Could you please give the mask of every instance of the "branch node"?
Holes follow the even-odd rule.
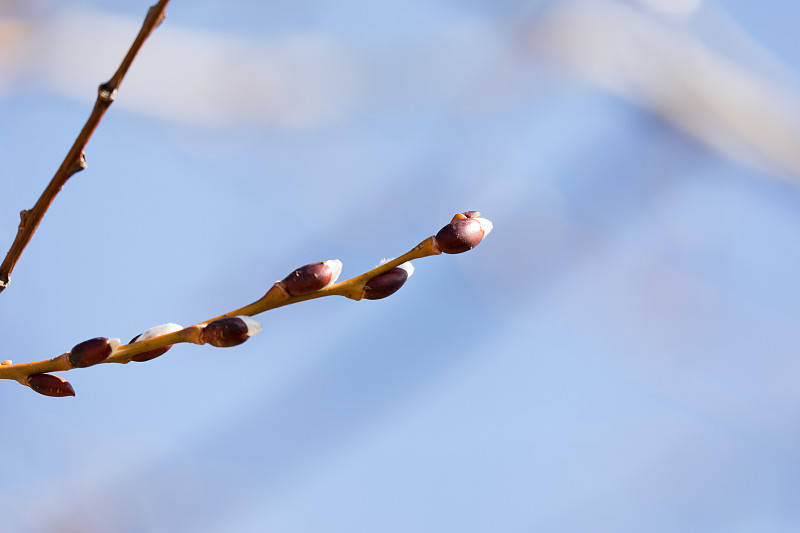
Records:
[[[31,210],[26,209],[22,209],[19,214],[20,218],[20,222],[18,226],[18,231],[22,231],[25,227],[27,224]]]
[[[74,160],[70,166],[68,171],[68,175],[71,176],[87,168],[88,165],[85,156],[84,152],[81,152],[78,158]]]
[[[157,5],[152,5],[149,9],[145,18],[145,25],[147,20],[154,16],[158,17],[154,24],[153,29],[158,28],[162,24],[166,17],[166,11],[162,8]]]
[[[120,84],[135,57],[157,24],[163,20],[163,12],[170,0],[158,0],[157,4],[150,8],[146,19],[136,38],[111,79],[98,87],[98,98],[90,115],[62,163],[26,218],[27,212],[23,212],[19,230],[0,267],[0,292],[7,287],[10,274],[57,194],[72,175],[87,167],[83,151],[106,111],[115,98]]]
[[[110,104],[115,98],[117,94],[118,90],[116,83],[111,80],[108,81],[98,86],[98,95],[99,99]]]

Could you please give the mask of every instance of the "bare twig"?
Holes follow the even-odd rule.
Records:
[[[0,293],[8,286],[10,274],[56,196],[70,177],[87,167],[84,153],[84,149],[107,109],[113,101],[121,83],[137,54],[146,40],[157,26],[163,21],[168,0],[162,0],[150,7],[140,31],[117,70],[109,81],[101,84],[98,88],[98,95],[92,111],[83,128],[54,176],[32,209],[21,211],[18,232],[4,260],[0,266]]]

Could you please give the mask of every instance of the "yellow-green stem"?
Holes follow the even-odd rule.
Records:
[[[118,347],[104,363],[128,363],[136,355],[167,346],[180,343],[204,344],[201,335],[203,327],[212,321],[227,317],[244,315],[251,316],[283,306],[326,296],[339,295],[358,301],[363,298],[366,285],[371,279],[392,269],[405,262],[441,253],[437,247],[435,237],[429,237],[410,251],[367,272],[356,277],[337,283],[316,292],[301,296],[291,296],[282,290],[278,282],[260,299],[250,304],[219,316],[175,332]],[[68,359],[68,352],[52,359],[29,363],[0,365],[0,379],[13,379],[26,386],[28,377],[35,374],[66,371],[71,369]]]

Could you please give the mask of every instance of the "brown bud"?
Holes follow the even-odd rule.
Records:
[[[151,360],[160,356],[167,352],[173,345],[167,345],[167,346],[132,356],[131,356],[130,360],[136,362],[145,362]]]
[[[50,374],[42,374],[29,375],[28,382],[29,387],[36,392],[47,396],[56,397],[75,396],[75,392],[70,383],[60,377]]]
[[[143,362],[148,361],[166,353],[173,345],[168,345],[163,347],[152,350],[131,356],[131,361],[139,362]],[[132,344],[136,342],[141,336],[141,334],[133,338],[128,344]]]
[[[203,329],[201,336],[202,341],[217,347],[229,347],[238,345],[244,342],[250,337],[261,331],[261,324],[256,320],[248,316],[240,316],[219,319],[207,324]]]
[[[490,221],[483,218],[478,217],[474,218],[466,218],[454,220],[439,231],[435,237],[437,246],[442,252],[450,254],[461,253],[470,250],[478,245],[481,241],[492,229],[492,225]]]
[[[467,218],[480,218],[482,214],[478,211],[467,211],[462,214]]]
[[[102,362],[107,359],[120,344],[119,339],[110,339],[103,337],[97,337],[80,343],[73,347],[68,356],[68,359],[72,367],[80,368],[94,365]]]
[[[282,284],[287,293],[292,296],[301,296],[315,292],[324,288],[334,283],[341,273],[342,265],[341,261],[337,260],[328,260],[328,261],[309,264],[299,268],[294,271],[281,281]]]
[[[366,283],[364,295],[364,299],[375,300],[385,298],[393,294],[399,290],[413,273],[414,269],[410,262],[406,262],[384,273],[373,278]]]
[[[179,324],[170,323],[151,328],[131,339],[130,344],[147,340],[159,336],[175,332],[184,329]],[[166,353],[173,345],[166,346],[131,356],[131,361],[140,362],[148,361]]]

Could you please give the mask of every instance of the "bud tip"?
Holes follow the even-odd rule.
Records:
[[[166,324],[158,325],[150,328],[133,339],[131,342],[141,342],[156,337],[179,331],[183,329],[181,325],[173,323],[168,323]]]
[[[257,334],[262,331],[262,326],[260,322],[252,317],[244,315],[241,315],[236,317],[242,320],[245,324],[247,328],[246,333],[247,337],[251,337]]]
[[[484,239],[493,229],[493,225],[491,221],[487,219],[480,217],[475,218],[478,220],[484,233]]]
[[[401,264],[396,267],[406,271],[406,272],[409,279],[413,274],[415,270],[415,268],[411,262],[409,261],[408,261]]]
[[[342,271],[343,263],[337,259],[332,260],[328,260],[324,262],[331,270],[331,278],[326,287],[331,285],[335,283],[338,279]]]

